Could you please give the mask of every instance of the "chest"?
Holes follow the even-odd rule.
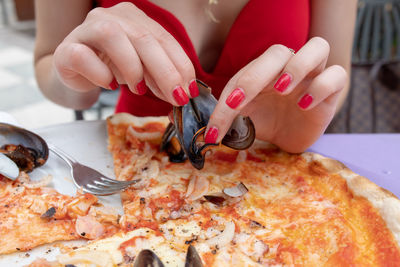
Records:
[[[184,26],[191,40],[201,64],[205,70],[210,70],[215,66],[230,30],[237,16],[249,0],[219,0],[217,4],[209,4],[209,0],[151,0],[151,2],[159,6],[173,14]]]

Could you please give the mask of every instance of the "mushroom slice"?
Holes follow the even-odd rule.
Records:
[[[238,197],[242,196],[249,191],[245,185],[241,182],[240,183],[233,187],[223,189],[223,192],[227,195],[231,197]]]

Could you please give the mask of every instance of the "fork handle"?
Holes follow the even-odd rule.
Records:
[[[59,148],[55,146],[52,144],[48,144],[49,149],[55,154],[59,157],[65,161],[72,167],[73,164],[77,163],[77,161],[69,155]]]

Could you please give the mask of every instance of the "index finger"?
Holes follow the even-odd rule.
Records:
[[[273,45],[268,49],[259,57],[236,74],[224,89],[218,102],[210,118],[205,137],[205,143],[217,143],[221,141],[230,127],[234,119],[246,105],[252,101],[267,85],[271,83],[282,70],[292,56],[291,51],[286,47],[282,45]]]

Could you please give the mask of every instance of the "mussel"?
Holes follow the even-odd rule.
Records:
[[[183,162],[188,158],[191,163],[195,168],[200,169],[204,167],[206,149],[213,146],[217,146],[220,144],[205,144],[202,138],[211,115],[217,103],[217,101],[211,93],[211,89],[205,84],[198,80],[197,83],[199,90],[199,94],[196,98],[190,99],[189,103],[181,107],[173,107],[173,123],[170,123],[164,134],[161,146],[161,150],[167,152],[171,162]],[[255,138],[255,128],[253,123],[249,117],[238,115],[233,122],[230,128],[222,141],[222,145],[238,150],[246,149],[251,146]]]
[[[140,252],[136,258],[133,266],[136,267],[163,267],[164,265],[162,262],[154,252],[148,249],[145,249]],[[195,246],[189,245],[186,256],[185,267],[203,267],[203,264],[199,255],[194,247]]]
[[[25,129],[15,126],[3,123],[0,123],[0,153],[1,153],[11,159],[18,167],[20,171],[30,172],[35,168],[43,165],[47,160],[49,154],[49,150],[47,144],[41,137],[34,133]]]

